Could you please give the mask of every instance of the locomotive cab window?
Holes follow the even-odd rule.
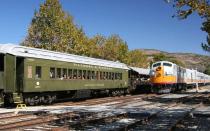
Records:
[[[172,64],[168,63],[163,63],[163,67],[164,66],[172,67]]]
[[[35,78],[41,78],[41,74],[42,70],[41,72],[41,66],[36,66],[35,73]]]
[[[155,67],[161,66],[161,63],[157,63],[152,66]]]

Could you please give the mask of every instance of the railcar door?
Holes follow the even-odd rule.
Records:
[[[15,65],[16,57],[14,55],[6,54],[5,57],[5,63],[6,61],[5,66],[6,64],[5,69],[5,86],[6,84],[5,88],[5,92],[7,93],[11,93],[15,92],[15,81],[16,83],[15,79],[16,81],[15,70],[16,72]]]
[[[24,58],[20,57],[17,57],[16,62],[16,87],[18,92],[22,92],[23,91],[23,87],[24,73]]]
[[[4,89],[4,57],[5,55],[4,54],[0,54],[0,90]]]

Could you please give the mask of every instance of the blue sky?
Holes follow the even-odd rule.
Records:
[[[62,6],[65,11],[70,13],[74,18],[75,23],[83,28],[86,34],[91,37],[97,34],[101,34],[105,36],[108,36],[112,34],[119,34],[127,43],[130,49],[144,48],[155,49],[172,52],[183,52],[194,53],[210,55],[202,50],[200,44],[206,40],[206,33],[201,31],[200,29],[202,21],[197,15],[192,15],[186,20],[179,20],[176,18],[171,18],[175,11],[172,6],[165,3],[164,0],[59,0]],[[35,10],[39,10],[39,5],[45,1],[43,0],[5,0],[0,3],[0,43],[19,43],[24,40],[29,26]]]

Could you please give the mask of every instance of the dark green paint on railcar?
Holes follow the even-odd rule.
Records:
[[[88,89],[94,89],[123,88],[127,88],[128,86],[128,70],[123,69],[111,68],[97,66],[80,64],[71,63],[58,61],[33,58],[26,58],[24,62],[24,84],[23,92],[39,92],[58,91]],[[91,80],[73,79],[69,80],[57,78],[50,78],[50,69],[51,67],[55,68],[68,69],[88,70],[92,71],[111,72],[117,72],[122,73],[122,80],[95,80],[97,79]],[[36,66],[40,66],[41,68],[41,78],[36,78],[35,71]]]
[[[6,54],[5,60],[6,64],[5,69],[5,80],[6,78],[5,92],[8,93],[8,92],[11,93],[16,92],[16,87],[15,89],[16,85],[16,75],[15,71],[16,73],[16,67],[15,69],[16,63],[16,57],[12,55],[8,54]]]

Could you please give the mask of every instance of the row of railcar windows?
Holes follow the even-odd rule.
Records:
[[[106,80],[122,80],[122,73],[106,72],[97,71],[85,70],[71,69],[61,68],[57,68],[51,67],[50,70],[50,78],[54,78],[67,79],[89,79]]]

